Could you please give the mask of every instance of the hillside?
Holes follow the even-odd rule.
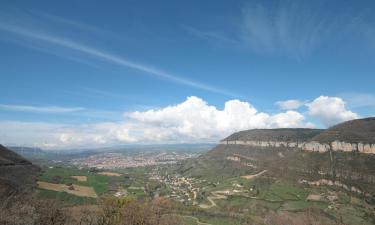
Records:
[[[282,128],[278,129],[256,129],[237,132],[222,140],[225,141],[239,140],[244,141],[288,141],[292,142],[301,141],[307,141],[325,130],[319,129],[297,128]]]
[[[30,162],[22,157],[16,153],[5,147],[1,145],[0,146],[0,166],[9,166],[14,165],[25,164],[23,165],[31,164]]]
[[[282,179],[297,185],[301,182],[319,182],[323,180],[333,186],[338,185],[345,191],[359,193],[363,195],[367,194],[368,201],[374,201],[375,191],[375,154],[362,154],[353,150],[350,144],[350,151],[330,151],[329,144],[323,144],[328,147],[327,151],[308,150],[307,147],[315,148],[314,144],[318,142],[329,143],[335,140],[350,142],[374,143],[375,136],[374,132],[375,124],[375,118],[369,118],[350,121],[332,127],[327,130],[305,129],[260,129],[237,132],[222,140],[220,144],[207,153],[195,160],[191,160],[180,166],[177,170],[186,176],[205,178],[216,182],[221,179],[248,174],[253,174],[260,171],[267,170],[267,176],[277,180]],[[304,142],[300,145],[290,144],[294,142]]]
[[[39,158],[44,156],[47,155],[47,152],[40,148],[29,147],[19,146],[5,146],[12,151],[13,151],[21,156],[26,158],[29,159]]]
[[[330,128],[314,137],[312,140],[322,143],[329,143],[333,141],[344,141],[350,143],[360,143],[358,142],[366,143],[375,143],[375,117],[353,120],[341,123],[331,127]]]
[[[27,191],[36,185],[35,184],[36,178],[39,173],[40,169],[36,166],[16,153],[12,151],[1,145],[0,146],[0,199],[6,198],[11,195]]]

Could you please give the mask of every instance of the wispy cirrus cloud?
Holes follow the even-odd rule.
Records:
[[[201,30],[191,26],[183,25],[183,29],[187,31],[190,34],[199,38],[210,40],[211,40],[213,39],[217,41],[224,42],[232,44],[240,44],[240,41],[237,40],[226,36],[226,35],[222,33],[217,31],[213,31]]]
[[[0,111],[7,111],[20,112],[30,114],[30,113],[43,114],[49,114],[65,116],[72,117],[82,117],[86,119],[93,119],[102,121],[103,120],[108,121],[112,121],[117,120],[122,118],[122,113],[118,111],[103,110],[97,109],[90,109],[82,107],[73,107],[51,106],[29,105],[5,104],[0,104]]]
[[[199,38],[228,44],[238,49],[248,49],[259,54],[266,55],[287,56],[294,59],[301,60],[308,57],[338,30],[342,29],[356,19],[340,15],[333,17],[329,14],[325,15],[326,6],[324,2],[292,1],[274,0],[276,1],[254,1],[246,3],[242,8],[240,13],[241,17],[238,22],[230,27],[224,28],[220,31],[207,29],[207,30],[198,29],[194,27],[185,25],[183,27],[188,33]],[[231,35],[225,30],[232,30]]]
[[[26,38],[31,39],[35,41],[39,41],[50,45],[54,45],[79,52],[88,55],[97,59],[124,67],[133,69],[158,78],[161,79],[191,87],[203,90],[228,96],[237,96],[237,95],[226,90],[202,83],[198,82],[179,76],[161,70],[151,66],[144,65],[140,63],[131,61],[119,56],[110,53],[104,50],[87,45],[61,37],[52,35],[45,32],[40,32],[29,28],[14,24],[1,22],[0,25],[0,30],[6,31],[20,36]]]
[[[25,112],[40,113],[68,113],[84,111],[85,109],[86,108],[78,107],[69,107],[49,106],[42,106],[22,105],[16,105],[4,104],[0,104],[0,110],[15,111]]]
[[[310,55],[328,35],[332,33],[337,24],[335,18],[325,18],[321,12],[324,7],[319,7],[309,4],[304,1],[276,1],[278,4],[266,7],[264,4],[249,4],[244,7],[242,11],[243,20],[242,31],[242,40],[246,43],[254,50],[260,53],[269,54],[280,54],[294,57],[298,59],[302,59]]]
[[[101,28],[85,23],[72,20],[56,15],[51,14],[41,11],[31,11],[30,14],[35,17],[40,17],[42,20],[57,24],[66,26],[70,28],[75,28],[78,30],[96,35],[96,36],[109,37],[112,39],[115,38],[119,39],[123,39],[125,38],[118,35],[105,29]]]

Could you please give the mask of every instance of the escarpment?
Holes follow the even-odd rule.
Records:
[[[243,176],[249,174],[254,174],[264,170],[268,171],[267,176],[276,179],[281,179],[301,185],[325,185],[362,196],[375,202],[375,137],[374,133],[375,121],[374,117],[360,120],[349,121],[332,127],[326,130],[314,129],[257,129],[237,132],[224,139],[210,151],[196,159],[182,164],[179,171],[186,176],[207,177],[213,177],[217,176],[224,177]]]
[[[371,154],[375,154],[375,118],[367,118],[365,119],[353,120],[336,125],[326,130],[310,129],[304,129],[300,128],[294,129],[258,129],[238,132],[220,141],[220,144],[229,145],[246,145],[255,147],[266,148],[301,149],[300,150],[316,152],[338,151],[349,152],[355,152]]]
[[[326,152],[330,150],[334,151],[355,152],[373,154],[375,154],[375,144],[367,143],[348,143],[344,141],[339,141],[337,140],[330,143],[320,143],[316,141],[304,142],[285,142],[263,141],[247,141],[235,140],[233,141],[223,140],[219,143],[222,144],[229,145],[233,144],[242,145],[247,145],[255,147],[270,147],[277,148],[281,147],[295,149],[299,149],[307,151],[320,152]]]

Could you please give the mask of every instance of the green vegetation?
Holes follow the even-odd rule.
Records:
[[[39,189],[38,192],[39,196],[43,197],[44,198],[60,200],[70,204],[91,204],[95,203],[95,199],[86,197],[83,197],[77,196],[63,192],[59,192],[48,190]]]
[[[53,168],[45,168],[42,174],[38,179],[45,182],[63,184],[75,184],[84,186],[93,187],[95,191],[98,195],[104,194],[110,191],[115,192],[121,185],[125,179],[124,177],[106,176],[96,174],[91,172],[87,170],[81,170],[76,168],[68,167],[57,167]],[[40,190],[40,194],[42,197],[53,198],[59,199],[67,202],[82,203],[86,203],[88,198],[77,196],[63,192],[59,192],[43,190]],[[71,176],[84,176],[88,179],[85,181],[79,181]]]
[[[70,184],[71,183],[86,186],[92,186],[97,194],[102,194],[106,192],[111,181],[115,180],[120,181],[120,178],[116,177],[110,177],[98,175],[90,172],[86,170],[81,170],[74,168],[66,168],[59,167],[55,168],[48,168],[44,170],[42,174],[39,178],[39,180],[54,183]],[[70,176],[87,176],[87,181],[78,181]]]
[[[297,128],[280,128],[278,129],[256,129],[248,130],[237,132],[224,139],[224,141],[240,140],[244,140],[249,141],[249,140],[258,141],[306,141],[310,139],[324,131],[325,130],[319,129]]]

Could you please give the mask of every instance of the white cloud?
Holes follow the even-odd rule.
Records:
[[[357,114],[347,109],[346,108],[343,99],[336,97],[320,96],[310,103],[307,104],[308,110],[309,115],[316,117],[326,126],[330,126],[340,122],[358,118]]]
[[[288,111],[284,113],[280,113],[275,115],[270,118],[271,127],[280,127],[284,128],[293,127],[305,127],[314,128],[315,126],[311,123],[305,123],[305,119],[303,115],[301,113],[294,111]]]
[[[299,108],[305,104],[306,104],[306,101],[297,100],[295,99],[290,99],[292,100],[280,101],[276,102],[276,106],[277,104],[281,109],[288,110],[298,109]]]
[[[0,143],[11,144],[34,145],[49,148],[65,148],[90,147],[131,143],[182,143],[215,142],[236,131],[259,128],[304,127],[316,127],[312,123],[307,121],[302,113],[291,110],[275,114],[260,112],[250,103],[237,100],[230,100],[225,102],[223,110],[209,104],[199,97],[192,96],[180,103],[162,108],[142,111],[126,112],[123,119],[117,122],[107,122],[84,124],[63,124],[28,122],[6,121],[0,121]],[[310,116],[319,119],[326,127],[346,120],[358,118],[357,114],[347,109],[343,100],[337,97],[320,96],[306,105]]]
[[[35,143],[39,146],[52,146],[56,148],[85,147],[126,143],[181,143],[214,142],[236,131],[258,128],[301,127],[310,127],[313,125],[306,122],[304,117],[301,113],[294,111],[288,111],[272,115],[264,112],[258,112],[256,108],[249,103],[236,100],[231,100],[226,102],[224,108],[221,110],[209,104],[200,98],[193,96],[178,104],[155,110],[129,112],[125,113],[125,120],[116,123],[112,122],[102,123],[72,125],[54,124],[22,123],[22,126],[18,126],[16,122],[0,123],[0,142],[15,142],[18,140],[26,140],[21,142],[30,145]],[[22,134],[18,133],[18,128],[23,130]],[[26,136],[26,139],[21,136]]]
[[[0,104],[0,110],[19,111],[26,112],[45,113],[68,113],[81,111],[85,110],[84,108],[80,107],[68,107],[48,106],[40,106],[20,105],[16,105]]]
[[[293,127],[305,127],[304,116],[298,112],[292,111],[271,115],[262,112],[258,112],[256,108],[247,102],[242,102],[238,100],[231,100],[226,102],[223,110],[220,110],[197,97],[192,96],[188,98],[183,103],[157,110],[150,110],[143,112],[134,112],[126,115],[134,122],[140,124],[145,125],[146,129],[153,129],[157,128],[160,133],[170,132],[183,140],[217,140],[235,131],[258,128]],[[168,138],[168,135],[164,135],[159,138]],[[157,141],[158,137],[154,140]]]

